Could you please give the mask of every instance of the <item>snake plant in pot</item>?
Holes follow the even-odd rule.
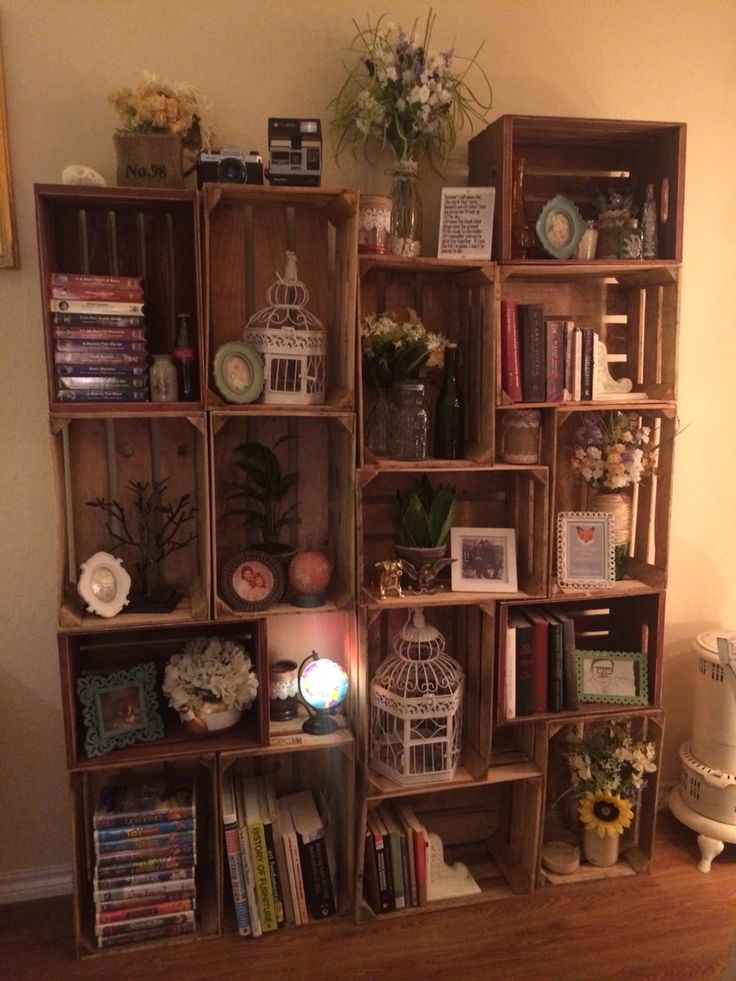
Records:
[[[394,549],[397,555],[419,566],[445,556],[446,541],[453,523],[456,506],[454,486],[442,483],[433,488],[427,476],[423,474],[421,478],[417,478],[406,496],[397,490],[393,516]]]

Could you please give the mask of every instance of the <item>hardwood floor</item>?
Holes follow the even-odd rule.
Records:
[[[259,981],[263,979],[366,979],[468,981],[483,979],[565,981],[735,981],[736,969],[724,971],[736,930],[736,846],[728,845],[707,875],[698,871],[696,834],[665,813],[660,816],[653,874],[576,886],[547,887],[532,894],[476,907],[388,919],[361,925],[345,921],[289,930],[254,941],[233,937],[120,952],[76,961],[72,941],[72,911],[69,897],[0,907],[0,978],[10,981],[123,981],[174,978],[178,981]]]

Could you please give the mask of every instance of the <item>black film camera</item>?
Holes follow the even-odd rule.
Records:
[[[234,147],[227,146],[218,151],[201,152],[197,161],[197,179],[199,188],[206,182],[237,184],[263,184],[263,165],[261,156],[257,151],[252,151],[246,154]]]
[[[274,185],[309,186],[319,186],[321,180],[322,150],[321,124],[319,119],[280,118],[270,117],[268,123],[269,153],[269,168],[267,172],[268,181]]]

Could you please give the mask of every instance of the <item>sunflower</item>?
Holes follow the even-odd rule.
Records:
[[[593,792],[589,791],[584,794],[579,803],[578,812],[580,819],[588,829],[593,830],[602,838],[606,835],[612,837],[616,834],[621,834],[625,828],[629,827],[633,819],[633,810],[630,803],[617,795],[613,795],[610,791],[600,789]]]

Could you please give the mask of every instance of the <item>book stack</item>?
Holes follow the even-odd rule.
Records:
[[[505,718],[510,719],[523,716],[579,710],[575,652],[575,619],[560,606],[514,608],[509,610],[506,634],[505,659]]]
[[[385,802],[369,810],[364,843],[364,876],[365,898],[376,914],[425,905],[428,901],[428,870],[429,836],[426,828],[418,819],[412,806],[406,803],[391,803]]]
[[[298,925],[335,915],[337,891],[333,873],[335,864],[326,829],[311,792],[305,791],[277,799],[271,775],[252,778],[227,772],[222,779],[221,798],[225,846],[237,928],[239,935],[256,937],[286,925]]]
[[[49,296],[56,383],[56,398],[63,402],[131,402],[148,400],[148,373],[142,280],[136,277],[61,273],[51,273]]]
[[[93,816],[95,863],[94,881],[95,933],[100,948],[195,932],[196,809],[193,778],[161,778],[138,782],[111,782],[101,789]]]
[[[598,397],[596,390],[596,359],[599,354],[599,334],[591,327],[579,325],[569,316],[546,315],[542,304],[517,302],[512,300],[501,300],[501,382],[503,391],[510,402],[536,402],[557,403],[571,401],[590,401]]]

